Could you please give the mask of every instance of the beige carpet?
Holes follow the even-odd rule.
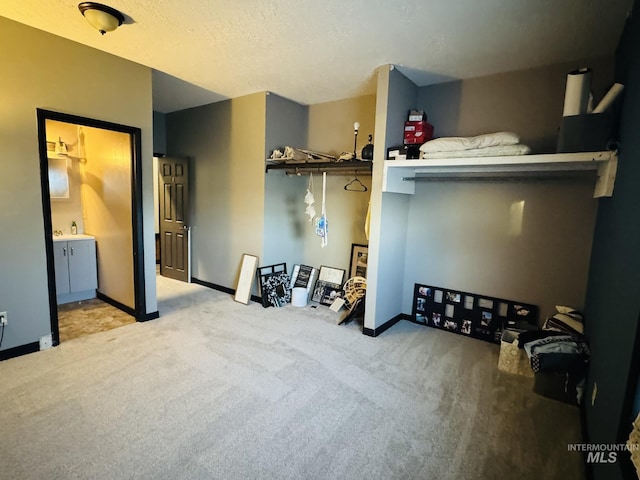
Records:
[[[578,409],[538,396],[531,391],[531,379],[504,374],[497,369],[498,346],[403,321],[377,338],[362,336],[359,325],[336,326],[334,314],[326,308],[273,308],[235,303],[230,296],[201,287],[158,278],[160,319],[73,339],[53,349],[0,362],[0,418],[3,446],[0,450],[0,478],[59,479],[386,479],[583,479],[581,454],[567,451],[567,443],[580,441]]]

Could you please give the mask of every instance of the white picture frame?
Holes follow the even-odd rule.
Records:
[[[234,300],[240,303],[248,304],[251,296],[251,288],[256,270],[258,259],[258,257],[250,254],[244,254],[242,258],[240,273],[236,290]]]

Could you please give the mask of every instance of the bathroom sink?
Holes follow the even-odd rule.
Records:
[[[81,234],[71,235],[73,234],[65,234],[61,235],[54,235],[53,237],[53,241],[68,241],[79,240],[94,239],[94,237],[89,235]]]

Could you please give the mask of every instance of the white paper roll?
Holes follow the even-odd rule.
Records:
[[[625,86],[619,83],[614,83],[614,84],[592,112],[595,113],[601,113],[608,109],[615,100],[622,92]]]
[[[578,115],[587,113],[590,92],[591,72],[590,68],[582,68],[571,72],[567,76],[563,116],[567,116]]]

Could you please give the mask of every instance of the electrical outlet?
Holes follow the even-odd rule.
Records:
[[[40,349],[40,350],[44,350],[52,348],[52,335],[51,334],[44,336],[40,337],[39,345]]]
[[[8,322],[8,315],[7,311],[2,311],[4,312],[0,312],[0,325],[6,325]]]

